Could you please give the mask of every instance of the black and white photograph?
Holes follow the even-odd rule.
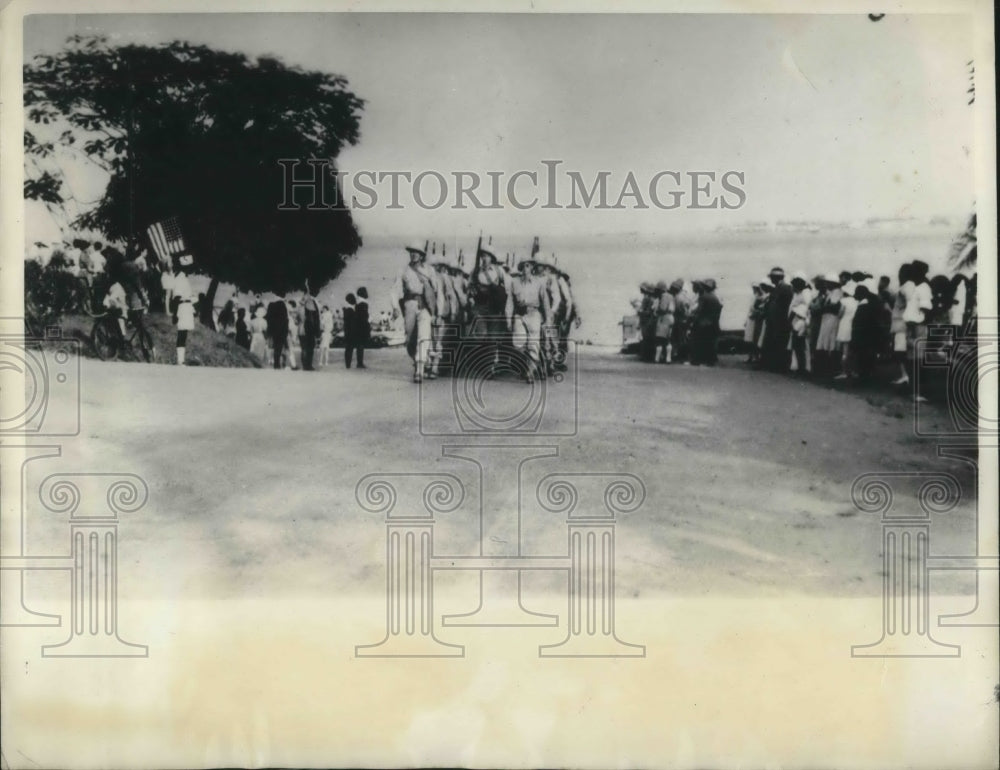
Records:
[[[992,768],[1000,751],[996,215],[994,6],[978,0],[804,6],[790,3],[261,3],[16,0],[0,10],[0,696],[0,765],[4,768],[434,767],[591,768]]]

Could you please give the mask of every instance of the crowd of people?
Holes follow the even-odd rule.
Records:
[[[475,356],[475,365],[492,378],[502,368],[515,368],[528,383],[564,368],[571,326],[581,324],[570,276],[533,244],[530,257],[501,259],[480,242],[472,270],[466,270],[463,256],[449,258],[443,246],[407,246],[408,262],[392,288],[392,309],[372,318],[365,286],[346,295],[343,309],[321,304],[309,287],[265,301],[260,294],[236,293],[214,314],[204,294],[195,296],[189,277],[195,262],[187,251],[163,261],[134,243],[124,249],[76,238],[33,258],[59,265],[99,304],[118,315],[124,332],[126,319],[135,322],[149,306],[158,304],[172,316],[177,329],[177,363],[185,364],[187,336],[198,319],[210,314],[216,328],[259,359],[277,368],[310,370],[327,365],[334,338],[344,341],[344,366],[363,369],[373,330],[389,331],[401,317],[415,383],[461,369],[462,356]],[[976,274],[931,275],[927,263],[917,260],[900,266],[896,281],[861,270],[808,276],[798,271],[788,279],[780,266],[751,287],[753,296],[742,334],[750,365],[768,371],[820,378],[864,381],[872,379],[879,364],[895,366],[893,385],[911,383],[918,346],[927,349],[929,327],[968,329],[976,314]],[[639,356],[643,361],[713,366],[717,364],[722,306],[715,279],[678,280],[641,283],[634,305],[640,326]]]
[[[406,348],[413,364],[413,382],[463,372],[492,379],[502,370],[513,370],[529,384],[567,369],[568,336],[572,324],[581,324],[569,274],[557,267],[554,258],[539,254],[537,238],[529,257],[500,260],[490,248],[477,244],[475,263],[471,271],[465,269],[463,256],[448,258],[444,245],[438,255],[435,244],[428,256],[428,245],[406,247],[408,262],[393,285],[394,317],[403,316]]]
[[[641,297],[631,302],[638,315],[641,338],[639,353],[641,360],[666,364],[681,362],[686,364],[712,366],[716,364],[721,312],[723,306],[717,294],[717,284],[714,278],[693,280],[688,291],[684,279],[677,279],[669,284],[662,280],[656,283],[642,282],[639,287]]]
[[[976,274],[970,278],[960,272],[951,277],[941,274],[930,277],[928,264],[918,259],[899,267],[895,291],[890,277],[882,274],[877,280],[868,271],[829,272],[809,279],[799,271],[786,283],[784,271],[777,267],[752,288],[754,296],[746,323],[744,339],[751,348],[749,363],[770,371],[838,380],[871,381],[880,362],[891,362],[898,367],[894,385],[910,385],[919,349],[931,350],[928,329],[950,327],[958,333],[969,328],[976,315]]]
[[[837,380],[870,381],[880,363],[896,365],[892,385],[910,385],[918,347],[932,352],[936,343],[928,338],[928,328],[952,327],[952,339],[969,325],[976,313],[976,275],[929,276],[929,264],[918,260],[900,266],[894,290],[890,276],[848,270],[809,277],[798,271],[787,281],[784,269],[775,266],[765,279],[752,285],[753,297],[744,328],[743,341],[749,352],[747,364],[773,372]],[[716,294],[715,279],[694,280],[688,292],[685,281],[679,278],[670,284],[643,282],[640,286],[641,297],[631,302],[638,315],[640,333],[639,356],[643,361],[711,366],[716,363],[722,305]]]

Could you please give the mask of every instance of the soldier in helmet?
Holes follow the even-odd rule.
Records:
[[[512,281],[510,292],[512,299],[512,315],[510,325],[512,332],[512,344],[515,349],[522,351],[527,356],[525,379],[530,384],[534,382],[535,377],[544,377],[541,352],[543,326],[547,324],[550,318],[550,302],[546,281],[533,270],[537,263],[529,259],[523,259],[518,264],[518,274]]]
[[[654,311],[656,319],[655,326],[655,346],[659,354],[656,362],[667,364],[672,363],[672,351],[671,338],[676,302],[674,295],[670,293],[669,288],[665,281],[660,280],[656,285],[657,303]]]
[[[641,299],[633,303],[637,310],[641,335],[640,350],[640,359],[646,362],[653,362],[655,358],[655,328],[656,318],[655,314],[656,300],[655,287],[651,282],[643,281],[640,286]]]
[[[468,282],[469,301],[471,306],[469,327],[467,337],[473,340],[481,340],[485,349],[481,354],[487,356],[492,355],[492,362],[487,376],[494,376],[499,363],[500,347],[509,330],[509,320],[512,316],[512,300],[509,289],[509,277],[505,271],[501,269],[493,252],[481,247],[477,256],[477,262]]]
[[[531,268],[534,276],[542,282],[548,299],[549,309],[546,321],[542,328],[541,337],[541,370],[542,376],[552,376],[560,360],[559,349],[559,320],[564,308],[564,304],[559,282],[558,272],[551,258],[538,253]]]
[[[454,331],[460,312],[459,300],[456,294],[450,268],[451,264],[446,256],[444,243],[440,255],[432,258],[437,299],[437,309],[436,318],[432,326],[432,344],[430,354],[430,369],[429,378],[433,379],[441,372],[442,362],[445,361],[444,367],[451,367],[452,342],[456,337]]]
[[[559,371],[567,371],[568,343],[571,326],[579,327],[581,323],[581,318],[578,305],[575,300],[570,277],[567,272],[553,267],[555,273],[560,294],[560,305],[556,321],[559,337],[558,354],[554,368]]]
[[[393,319],[398,318],[401,312],[404,319],[407,351],[413,361],[413,381],[417,383],[422,381],[428,361],[428,355],[431,342],[433,315],[436,311],[437,295],[433,282],[421,264],[427,255],[425,249],[415,246],[405,247],[409,257],[409,262],[398,277],[393,290],[393,296],[397,307],[393,311]]]

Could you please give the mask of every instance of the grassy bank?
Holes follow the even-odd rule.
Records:
[[[262,364],[258,359],[224,335],[197,324],[195,329],[188,333],[186,363],[192,365],[235,368],[261,368]],[[169,316],[163,313],[152,313],[146,315],[145,324],[153,338],[155,348],[154,363],[172,364],[176,362],[176,330]],[[65,315],[59,325],[63,339],[79,340],[81,354],[89,358],[97,357],[90,340],[94,319],[86,315]],[[120,356],[120,360],[139,360],[135,354],[131,356],[126,353]]]

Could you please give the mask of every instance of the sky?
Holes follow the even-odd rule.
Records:
[[[466,233],[482,229],[512,232],[665,234],[758,221],[805,220],[859,221],[872,217],[965,218],[973,205],[973,108],[967,105],[968,62],[972,57],[972,18],[960,16],[888,16],[874,24],[864,15],[807,15],[276,14],[36,16],[25,19],[24,56],[57,52],[70,34],[104,33],[115,41],[154,44],[180,39],[247,54],[276,56],[287,64],[342,74],[365,103],[359,144],[344,151],[338,161],[341,170],[410,171],[544,171],[541,160],[558,160],[588,180],[601,170],[610,171],[613,198],[630,171],[643,184],[660,170],[743,172],[746,203],[737,210],[512,211],[389,210],[381,206],[354,214],[362,234],[424,232],[432,221],[435,231]],[[103,180],[87,169],[68,169],[74,193],[81,201],[98,198]],[[28,211],[28,240],[51,237],[54,225],[37,208]]]

